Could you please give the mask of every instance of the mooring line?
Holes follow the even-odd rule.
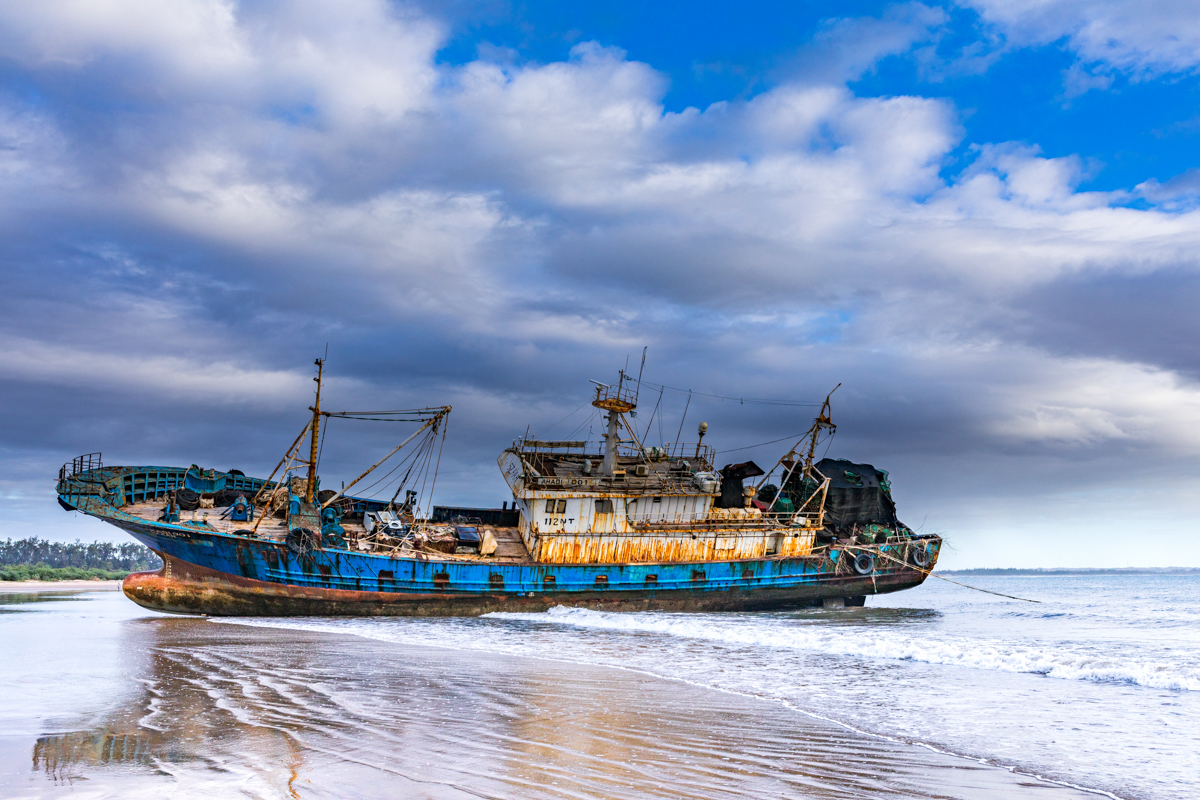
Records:
[[[1041,604],[1042,601],[1019,597],[984,589],[949,579],[917,566],[896,558],[879,550],[874,550],[880,555],[895,562],[923,573],[927,576],[936,578],[965,588],[1006,598],[1030,603]],[[871,549],[852,545],[842,549],[858,549],[871,551]]]

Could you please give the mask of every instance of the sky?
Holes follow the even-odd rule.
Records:
[[[120,531],[57,507],[53,487],[59,465],[82,452],[103,451],[105,464],[199,465],[266,475],[307,420],[314,358],[328,353],[325,407],[347,411],[452,404],[435,501],[493,507],[509,499],[494,460],[517,436],[596,437],[589,379],[612,381],[624,367],[671,391],[643,388],[639,410],[649,442],[693,439],[702,420],[720,462],[773,463],[801,433],[830,389],[838,431],[827,454],[888,469],[902,520],[948,539],[942,567],[1196,566],[1200,435],[1200,17],[1191,3],[1162,0],[962,0],[955,2],[633,3],[298,1],[43,0],[0,4],[0,537],[122,540]],[[351,477],[386,452],[406,428],[335,419],[321,457],[326,486]]]

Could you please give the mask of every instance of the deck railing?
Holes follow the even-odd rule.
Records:
[[[669,459],[689,461],[693,467],[711,465],[716,454],[716,449],[696,442],[666,443],[662,445],[649,445],[639,448],[636,442],[629,439],[621,439],[618,444],[618,455],[623,458],[635,458],[652,462]],[[586,441],[582,440],[562,441],[536,440],[516,440],[515,446],[518,451],[525,454],[559,454],[584,456],[596,458],[603,457],[604,441]]]
[[[59,480],[64,481],[77,475],[83,472],[102,468],[102,455],[99,451],[78,456],[65,464],[60,469]]]

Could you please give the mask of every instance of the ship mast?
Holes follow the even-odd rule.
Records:
[[[813,466],[819,436],[822,429],[836,430],[836,426],[832,423],[831,418],[830,400],[832,395],[841,384],[839,383],[827,396],[810,432],[810,441],[805,463],[806,471]]]
[[[318,369],[318,376],[312,379],[317,383],[315,405],[309,409],[314,413],[310,428],[311,437],[310,442],[310,457],[308,463],[308,479],[305,499],[307,503],[313,503],[315,498],[315,490],[319,437],[319,433],[321,410],[320,406],[324,359],[318,358],[314,362]]]
[[[620,370],[618,387],[614,393],[612,386],[593,381],[597,386],[596,397],[592,402],[593,406],[608,412],[604,454],[600,474],[609,477],[614,475],[617,462],[617,452],[619,439],[618,426],[621,415],[636,408],[636,394],[623,391],[623,384],[627,377],[624,372]]]
[[[816,447],[822,430],[835,431],[837,426],[831,421],[831,395],[841,386],[840,382],[827,396],[818,415],[808,433],[790,449],[788,453],[779,459],[773,468],[765,474],[755,487],[757,492],[763,486],[774,472],[775,468],[790,463],[781,480],[781,488],[786,485],[794,472],[800,467],[802,476],[808,476],[814,468]],[[802,464],[797,460],[800,456],[799,449],[806,441],[808,445]]]

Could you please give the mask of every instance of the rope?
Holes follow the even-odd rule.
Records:
[[[561,419],[546,428],[541,432],[535,435],[534,439],[540,439],[560,424],[564,422],[586,406],[590,404],[586,402]]]
[[[795,439],[805,435],[803,432],[798,434],[791,435],[767,442],[761,443],[754,445],[715,451],[716,454],[728,453],[751,449],[771,444]]]
[[[414,418],[384,418],[353,416],[349,416],[342,414],[326,414],[322,412],[323,415],[329,418],[339,418],[355,420],[373,421],[394,422],[422,422],[427,421],[427,418],[420,417]]]
[[[686,415],[690,406],[690,401],[693,397],[689,390],[687,402],[681,419],[679,428],[677,432],[677,437],[674,443],[673,447],[678,445],[683,425],[686,419]]]
[[[1001,593],[972,586],[940,576],[928,570],[907,563],[879,550],[857,546],[849,546],[842,549],[856,549],[872,551],[883,557],[902,565],[923,573],[927,576],[932,577],[969,589],[1010,599],[1038,604],[1042,601],[1008,595]]]
[[[655,417],[661,404],[663,393],[660,389],[660,395],[652,412],[642,436],[643,441],[647,440],[650,430],[653,425]],[[660,432],[661,430],[661,419],[660,421]]]
[[[440,461],[448,427],[448,417],[443,423],[442,439],[439,448],[437,461],[434,467],[433,480],[430,488],[429,501],[426,514],[428,518],[432,518],[433,501],[433,497],[436,486],[436,482],[440,465]]]
[[[319,469],[325,441],[327,437],[330,419],[327,419],[325,428],[321,431],[320,446],[318,451],[316,468]]]
[[[643,381],[642,385],[648,386],[652,388],[658,388],[662,391],[672,391],[682,394],[684,393],[726,401],[737,402],[742,405],[747,404],[800,407],[811,406],[820,406],[820,403],[801,401],[793,401],[752,398],[730,397],[707,393],[699,392],[653,383],[649,381]]]

